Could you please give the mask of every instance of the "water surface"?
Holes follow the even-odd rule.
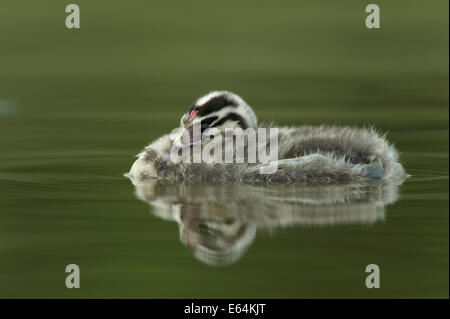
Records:
[[[79,0],[83,25],[79,31],[64,29],[64,6],[58,1],[30,2],[28,6],[4,0],[0,5],[0,233],[0,297],[99,297],[186,298],[247,297],[259,298],[344,297],[448,297],[449,236],[448,215],[448,2],[399,1],[382,3],[382,28],[374,32],[363,27],[364,7],[359,1],[308,3],[287,0],[283,5],[270,1],[229,2],[226,7],[203,0],[195,4],[139,1],[116,4]],[[137,190],[124,176],[142,147],[178,125],[179,118],[195,98],[213,89],[230,89],[243,96],[254,108],[261,121],[275,121],[281,125],[321,124],[372,125],[385,132],[401,153],[401,160],[411,178],[398,187],[358,189],[341,188],[265,187],[254,185],[192,185],[156,183]],[[381,289],[366,289],[364,266],[374,263],[381,267]],[[65,265],[75,263],[81,267],[81,289],[65,288]]]

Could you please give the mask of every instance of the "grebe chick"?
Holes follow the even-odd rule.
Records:
[[[128,175],[135,185],[148,178],[156,178],[174,180],[205,181],[277,182],[281,183],[298,182],[331,183],[344,182],[359,182],[382,183],[386,178],[399,184],[408,176],[399,162],[397,150],[372,128],[359,128],[332,126],[306,126],[295,127],[278,127],[278,155],[276,161],[262,162],[258,158],[256,162],[246,161],[238,163],[235,156],[233,163],[173,162],[169,154],[174,148],[191,147],[198,142],[202,151],[207,147],[211,149],[211,143],[223,143],[213,140],[203,139],[196,141],[181,142],[181,137],[174,137],[170,134],[166,134],[150,144],[139,154]],[[201,132],[213,128],[223,134],[227,128],[256,129],[256,137],[260,140],[259,128],[276,128],[272,125],[258,125],[256,116],[251,107],[239,96],[227,91],[214,91],[196,100],[181,119],[180,126],[192,133],[195,123],[201,127]],[[246,155],[250,147],[246,138],[237,143],[237,139],[232,141],[237,144],[241,143]],[[261,146],[269,150],[270,140]],[[262,171],[274,168],[273,173],[268,174]],[[223,156],[225,157],[226,147],[222,147]]]

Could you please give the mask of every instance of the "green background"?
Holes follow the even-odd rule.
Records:
[[[448,185],[448,1],[376,1],[381,9],[381,29],[365,28],[365,1],[135,1],[76,0],[81,10],[81,28],[70,30],[65,28],[65,6],[71,2],[2,0],[0,4],[0,297],[160,297],[276,297],[296,298],[303,297],[448,297]],[[255,110],[260,120],[292,125],[330,123],[354,125],[372,124],[387,132],[400,151],[402,162],[412,177],[401,188],[401,200],[387,210],[386,221],[373,227],[353,226],[321,228],[296,227],[257,235],[257,240],[239,262],[229,267],[211,268],[194,259],[190,251],[179,242],[177,225],[150,215],[148,205],[135,199],[133,186],[123,176],[134,160],[133,156],[147,143],[177,126],[179,119],[194,99],[214,89],[228,89],[241,95]],[[382,265],[382,288],[369,290],[364,287],[364,266],[371,263]],[[65,266],[71,262],[81,265],[81,290],[65,288]]]

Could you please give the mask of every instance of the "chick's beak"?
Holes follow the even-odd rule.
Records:
[[[197,114],[199,112],[194,110],[192,111],[191,112],[188,117],[188,121],[192,120]]]

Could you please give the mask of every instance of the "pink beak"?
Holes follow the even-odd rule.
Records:
[[[193,111],[189,114],[188,121],[192,119],[198,112],[199,111]]]

